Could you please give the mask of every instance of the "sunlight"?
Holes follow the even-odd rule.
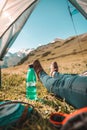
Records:
[[[9,18],[10,22],[11,21],[12,23],[13,19],[9,12],[4,12],[4,14],[3,15],[8,18]]]

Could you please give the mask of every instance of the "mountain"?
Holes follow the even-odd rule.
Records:
[[[35,59],[39,59],[39,60],[42,64],[45,69],[48,69],[50,67],[50,63],[53,61],[57,61],[57,62],[59,66],[59,70],[62,72],[68,72],[79,73],[79,72],[87,70],[87,33],[83,34],[82,34],[78,36],[73,36],[68,38],[64,40],[57,38],[53,40],[54,41],[50,43],[39,47],[31,52],[28,57],[26,61],[24,61],[24,65],[32,63]]]
[[[8,52],[4,58],[3,57],[3,61],[2,68],[8,68],[9,67],[18,65],[18,64],[23,58],[28,57],[26,56],[30,54],[29,53],[33,50],[29,49],[22,49],[19,51],[14,53]]]
[[[18,66],[13,67],[6,69],[5,69],[2,71],[8,72],[12,71],[14,73],[19,73],[24,74],[26,73],[28,68],[28,64],[31,64],[34,60],[38,59],[41,63],[45,71],[49,73],[50,70],[49,70],[51,62],[56,61],[58,63],[59,67],[59,71],[62,73],[80,73],[86,70],[87,70],[87,33],[83,34],[80,34],[82,35],[70,37],[64,40],[57,38],[55,39],[51,42],[45,45],[40,46],[33,50],[24,58],[20,61]]]

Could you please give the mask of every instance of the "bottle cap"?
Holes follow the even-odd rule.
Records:
[[[30,63],[29,68],[33,68],[33,64],[31,64]]]

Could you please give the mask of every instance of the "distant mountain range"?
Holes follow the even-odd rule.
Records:
[[[22,49],[19,51],[14,53],[10,52],[7,53],[3,59],[3,60],[1,68],[6,68],[15,66],[22,63],[23,59],[26,60],[26,59],[31,52],[34,51],[34,48],[30,49]],[[54,43],[58,41],[62,41],[62,39],[56,38],[50,43]]]
[[[29,55],[29,53],[34,49],[23,49],[19,51],[14,53],[8,52],[4,58],[3,59],[2,68],[7,68],[12,66],[16,66],[19,62],[20,64],[20,61],[24,58]]]
[[[31,50],[30,49],[24,50],[22,50],[16,53],[13,54],[15,54],[14,57],[12,53],[8,53],[5,58],[3,67],[4,67],[8,67],[8,68],[4,69],[4,68],[2,70],[3,72],[8,73],[9,73],[11,70],[13,74],[14,73],[26,74],[28,65],[32,63],[33,63],[34,60],[38,59],[41,63],[42,66],[47,73],[49,73],[50,69],[49,70],[50,64],[54,61],[56,61],[58,64],[59,68],[59,72],[64,73],[71,73],[78,74],[83,72],[87,70],[87,33],[86,33],[76,36],[68,37],[67,39],[63,39],[57,38],[50,42],[50,43],[38,46],[35,50],[35,48]],[[9,67],[8,66],[12,66],[13,64],[13,67]],[[25,53],[26,51],[27,53],[27,54]],[[21,60],[18,60],[19,59]]]
[[[23,49],[15,53],[10,53],[9,51],[5,57],[4,56],[3,62],[4,60],[2,67],[3,68],[13,67],[18,65],[19,68],[19,65],[28,64],[32,63],[35,59],[39,59],[44,66],[45,64],[47,65],[43,67],[49,66],[52,61],[57,61],[60,67],[60,71],[62,66],[62,71],[65,66],[66,66],[70,68],[70,66],[75,66],[72,68],[75,68],[76,66],[75,72],[77,68],[83,71],[86,70],[87,70],[87,33],[77,36],[73,36],[68,38],[64,40],[63,39],[55,38],[54,40],[47,44],[39,46],[35,49]]]

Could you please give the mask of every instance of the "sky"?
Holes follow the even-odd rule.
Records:
[[[77,32],[75,32],[71,18],[67,7],[67,0],[40,0],[39,2],[33,11],[26,23],[22,30],[15,41],[11,47],[9,51],[14,52],[16,52],[22,49],[28,49],[37,48],[38,46],[47,44],[51,42],[56,38],[63,39],[65,39],[71,36],[82,34],[87,32],[87,20],[79,13],[73,15],[73,19],[76,31]]]

